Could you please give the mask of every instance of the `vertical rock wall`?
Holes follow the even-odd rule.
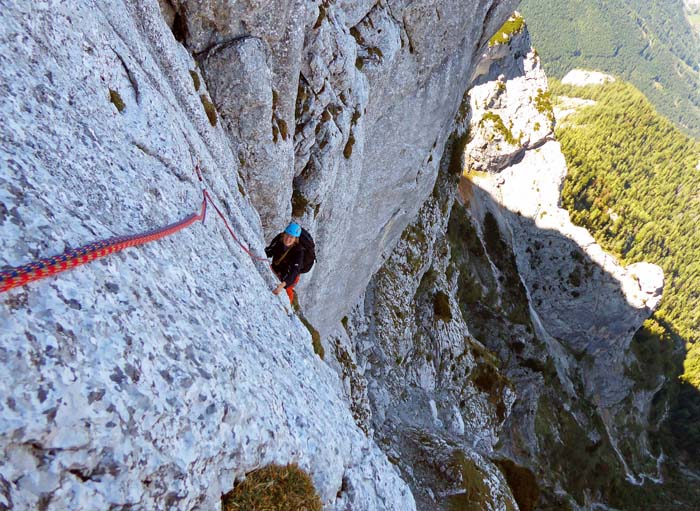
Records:
[[[439,161],[450,130],[450,124],[469,81],[479,50],[512,10],[516,1],[459,1],[313,2],[299,1],[269,2],[256,8],[230,1],[172,0],[178,23],[172,23],[187,48],[195,55],[208,82],[221,84],[211,88],[215,105],[222,106],[225,128],[241,163],[241,172],[269,236],[281,229],[292,213],[317,237],[318,265],[300,284],[301,301],[310,320],[323,334],[329,331],[352,306],[433,187]],[[268,100],[253,102],[256,111],[247,112],[248,97],[264,97]]]
[[[656,459],[641,432],[636,446],[630,443],[629,432],[649,428],[649,408],[654,392],[637,388],[628,370],[636,362],[628,346],[633,334],[658,303],[663,280],[660,270],[649,264],[624,268],[597,246],[587,232],[570,224],[567,213],[558,208],[559,190],[566,168],[558,145],[553,139],[553,118],[546,79],[524,29],[506,37],[504,43],[490,48],[478,66],[441,165],[442,172],[430,197],[373,280],[357,308],[326,346],[338,354],[346,380],[346,393],[363,413],[354,415],[375,437],[412,487],[419,509],[446,509],[457,504],[484,509],[515,505],[526,511],[538,505],[585,507],[608,501],[625,481],[637,484],[646,477],[656,477]],[[456,203],[457,176],[463,171]]]
[[[0,107],[5,128],[0,139],[0,213],[1,265],[14,266],[98,239],[157,227],[199,210],[203,185],[212,195],[242,242],[259,255],[268,236],[285,224],[291,211],[316,234],[320,260],[302,292],[302,303],[319,329],[330,330],[355,301],[433,187],[442,151],[479,49],[513,9],[514,1],[261,2],[165,0],[110,2],[0,1]],[[0,360],[5,374],[0,399],[0,507],[55,509],[212,509],[237,478],[262,464],[297,462],[310,473],[327,509],[414,509],[414,498],[387,458],[354,422],[336,375],[313,354],[308,333],[284,302],[269,294],[272,277],[264,264],[254,265],[210,211],[208,220],[161,242],[125,252],[1,296]],[[452,476],[463,481],[475,464],[458,458]],[[509,498],[496,472],[491,487],[501,503]],[[463,429],[453,409],[452,430]],[[197,179],[194,164],[201,166],[203,181]],[[472,366],[468,355],[459,370]]]
[[[581,379],[586,399],[595,406],[628,477],[637,482],[636,471],[646,472],[649,459],[647,448],[618,450],[618,445],[631,429],[647,428],[652,394],[635,389],[635,382],[627,375],[635,359],[629,348],[633,335],[659,303],[663,286],[663,271],[655,265],[640,263],[624,268],[600,247],[586,230],[572,224],[566,211],[559,207],[560,192],[567,166],[560,148],[551,133],[554,117],[546,79],[537,59],[529,50],[529,37],[524,33],[513,35],[508,45],[510,55],[502,55],[503,49],[494,48],[490,69],[480,76],[470,92],[472,111],[471,140],[467,148],[469,169],[464,186],[472,216],[485,227],[487,216],[512,248],[519,273],[531,304],[533,318],[550,338],[576,359],[569,363],[572,369],[559,371],[572,380]]]

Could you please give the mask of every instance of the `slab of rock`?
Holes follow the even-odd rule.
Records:
[[[605,83],[615,81],[615,77],[601,72],[579,69],[573,69],[566,74],[562,79],[562,83],[566,85],[586,86],[587,85],[601,85]]]
[[[326,509],[415,509],[412,494],[381,450],[355,423],[336,374],[313,352],[310,334],[284,302],[270,293],[273,280],[265,264],[256,266],[232,238],[212,210],[206,220],[161,241],[130,249],[62,274],[0,295],[0,365],[5,376],[0,383],[0,509],[213,509],[219,507],[221,495],[249,471],[267,464],[296,462],[311,475]],[[175,38],[155,1],[51,2],[4,2],[0,14],[0,112],[5,126],[0,137],[0,207],[0,266],[15,266],[100,239],[160,227],[200,210],[204,186],[225,214],[240,241],[261,255],[264,245],[260,218],[244,190],[256,176],[239,177],[239,153],[225,124],[229,122],[252,143],[259,162],[282,162],[277,152],[264,152],[271,135],[259,122],[272,113],[271,76],[260,42],[245,40],[211,55],[210,71],[226,49],[233,69],[260,75],[256,83],[211,80],[210,91],[194,58]],[[229,87],[246,100],[232,121],[233,104],[222,102],[216,118],[206,102]],[[199,161],[203,182],[193,170]]]

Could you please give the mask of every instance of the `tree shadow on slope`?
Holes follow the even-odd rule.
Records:
[[[518,245],[520,260],[502,234],[499,222],[491,211],[484,214],[479,224],[460,205],[454,205],[448,231],[452,255],[452,271],[458,271],[457,290],[461,311],[472,333],[500,357],[504,371],[518,390],[518,398],[498,446],[503,454],[535,472],[542,491],[537,509],[570,509],[574,503],[556,489],[559,484],[580,507],[599,502],[621,509],[663,509],[700,500],[700,490],[690,483],[685,466],[696,469],[700,442],[700,392],[680,381],[685,344],[676,333],[664,328],[662,336],[651,319],[634,332],[646,313],[634,310],[625,300],[617,280],[588,257],[575,242],[558,232],[539,228],[532,220],[502,209],[496,213],[514,229],[512,243]],[[592,367],[615,357],[617,339],[633,337],[619,374],[597,374],[598,382],[589,382]],[[599,400],[615,401],[614,385],[632,379],[632,388],[617,406],[615,425],[619,435],[611,438]],[[482,190],[470,190],[465,200],[470,201],[476,191],[488,211],[500,209]],[[535,321],[539,321],[560,345],[561,353],[553,352]],[[647,410],[637,410],[634,396],[655,395]],[[648,474],[632,484],[627,476],[628,468]],[[627,314],[638,319],[617,322],[615,316]],[[602,299],[592,307],[586,300],[592,295]],[[656,459],[663,453],[666,461],[657,468]],[[602,396],[589,392],[593,385]],[[652,481],[661,475],[663,484]],[[530,317],[530,306],[537,315]]]

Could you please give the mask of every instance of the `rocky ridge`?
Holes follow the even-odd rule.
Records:
[[[655,392],[635,389],[635,383],[627,374],[635,359],[629,347],[634,333],[659,303],[663,286],[663,271],[657,266],[642,262],[623,268],[597,244],[586,230],[571,224],[568,213],[559,207],[560,190],[566,173],[566,165],[557,141],[547,140],[537,149],[525,151],[517,162],[496,173],[475,171],[468,176],[467,195],[472,216],[485,226],[489,215],[500,233],[512,248],[518,273],[527,292],[533,322],[544,330],[538,335],[549,340],[560,356],[553,359],[564,388],[568,387],[572,398],[581,399],[581,392],[573,382],[579,380],[586,398],[594,404],[605,427],[605,431],[630,481],[639,482],[645,475],[650,458],[656,460],[646,449],[645,436],[641,433],[639,452],[623,454],[617,444],[629,440],[629,431],[636,424],[643,432],[648,424],[651,402]],[[474,103],[475,135],[472,143],[479,147],[483,128],[483,114]],[[510,117],[507,107],[484,112],[497,111],[507,125]],[[551,110],[540,112],[530,110],[530,119],[537,119],[537,114],[551,116]],[[658,478],[654,460],[649,477]],[[479,87],[475,87],[472,97],[479,98]],[[661,377],[656,390],[664,383]]]
[[[654,390],[638,389],[626,373],[635,360],[628,346],[633,334],[658,303],[664,278],[658,266],[643,264],[623,268],[597,245],[586,231],[571,225],[566,212],[558,208],[560,186],[567,167],[552,132],[554,119],[544,74],[525,30],[510,37],[508,44],[491,47],[475,71],[473,86],[460,111],[433,193],[380,271],[373,278],[357,308],[330,339],[329,347],[350,361],[349,395],[364,412],[360,417],[409,482],[420,509],[444,509],[468,503],[481,509],[534,508],[536,503],[584,509],[610,498],[598,472],[603,463],[634,484],[647,477],[657,478],[656,454],[649,450],[643,432],[638,445],[631,445],[627,430],[647,428]],[[463,169],[467,171],[459,186],[459,203],[454,203],[458,177]],[[510,487],[504,494],[503,476]],[[580,455],[581,464],[569,464]]]

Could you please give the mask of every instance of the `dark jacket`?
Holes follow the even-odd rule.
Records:
[[[300,270],[304,259],[304,249],[298,242],[290,248],[286,247],[282,241],[282,233],[279,233],[271,242],[269,246],[265,248],[265,252],[268,257],[272,257],[272,262],[271,267],[280,280],[285,282],[285,288],[292,286],[300,274]]]

